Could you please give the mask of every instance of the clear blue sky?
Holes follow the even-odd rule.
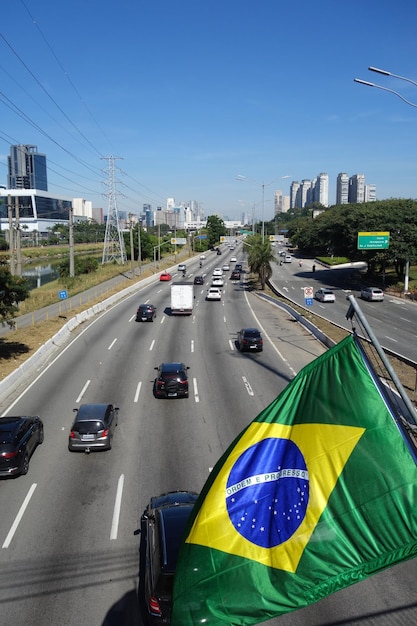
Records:
[[[355,76],[401,92],[408,99],[417,104],[417,87],[367,70],[370,64],[417,81],[417,2],[410,0],[320,0],[207,0],[120,0],[116,2],[105,0],[13,0],[2,5],[0,51],[0,184],[7,184],[7,159],[11,143],[33,144],[47,156],[49,191],[68,197],[83,197],[106,210],[109,200],[104,197],[107,161],[103,157],[116,156],[120,210],[139,212],[144,202],[165,206],[167,196],[179,201],[200,201],[207,216],[216,213],[234,220],[255,207],[257,217],[261,210],[262,186],[265,182],[265,220],[273,217],[273,190],[280,189],[288,196],[291,180],[312,179],[321,172],[329,173],[329,203],[334,204],[337,173],[365,173],[365,183],[376,183],[378,200],[392,197],[417,198],[417,108],[411,107],[392,94],[353,82]],[[235,180],[239,173],[257,182]],[[290,179],[271,182],[288,174]]]

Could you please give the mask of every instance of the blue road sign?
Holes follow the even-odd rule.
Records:
[[[306,306],[311,306],[313,305],[314,299],[312,298],[306,298],[305,301]]]
[[[68,298],[68,294],[67,290],[60,290],[59,293],[59,297],[60,299],[64,299]]]

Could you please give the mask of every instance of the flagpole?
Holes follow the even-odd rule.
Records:
[[[372,344],[375,348],[393,382],[396,387],[398,392],[409,412],[415,426],[417,426],[417,418],[416,411],[408,395],[402,385],[397,375],[386,356],[383,349],[368,323],[353,295],[349,295],[348,298],[350,306],[346,315],[346,319],[352,319],[354,315],[356,315],[368,334],[369,337]]]

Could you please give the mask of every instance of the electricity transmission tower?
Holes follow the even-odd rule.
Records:
[[[117,263],[122,264],[126,263],[126,255],[123,236],[120,226],[117,205],[117,198],[115,172],[115,160],[117,157],[111,156],[102,158],[108,161],[108,183],[109,191],[105,194],[109,199],[106,226],[103,253],[102,260],[102,264],[116,261]]]

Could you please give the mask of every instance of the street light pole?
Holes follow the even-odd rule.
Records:
[[[291,176],[287,175],[274,179],[266,184],[265,181],[259,182],[255,181],[255,180],[243,175],[237,175],[236,179],[242,181],[247,180],[262,188],[262,213],[261,217],[262,229],[261,228],[262,245],[264,242],[265,234],[264,211],[264,204],[265,186],[268,186],[277,181],[289,178]]]
[[[354,82],[377,88],[381,90],[390,92],[399,97],[403,101],[410,106],[417,108],[417,103],[414,103],[408,100],[401,94],[394,90],[381,86],[381,85],[355,78]],[[368,69],[376,73],[391,77],[408,82],[417,87],[417,82],[413,80],[403,76],[397,75],[393,73],[383,69],[377,68],[373,66],[369,66]],[[409,280],[409,267],[410,263],[409,258],[406,261],[405,273],[404,290],[405,294],[408,290]]]

